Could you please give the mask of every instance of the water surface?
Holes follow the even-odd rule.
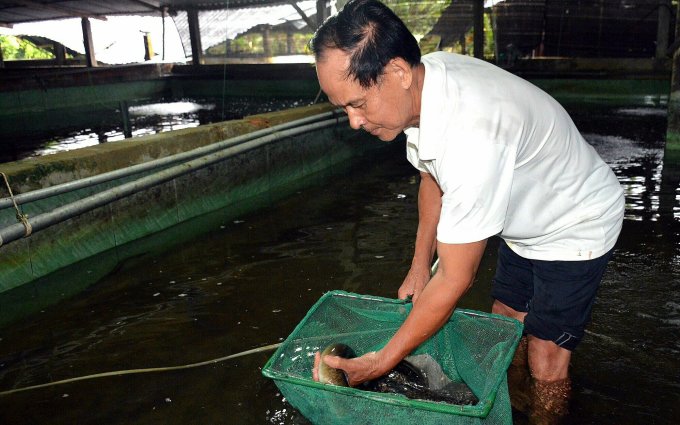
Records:
[[[80,124],[71,128],[63,128],[43,134],[31,134],[25,137],[6,137],[0,151],[0,163],[41,156],[92,146],[102,143],[118,142],[129,140],[125,135],[121,108],[127,108],[129,119],[129,130],[132,138],[229,120],[240,119],[245,116],[258,114],[312,104],[312,100],[295,97],[287,98],[249,97],[229,97],[227,98],[208,98],[196,99],[192,98],[174,99],[173,98],[133,100],[120,105],[117,109],[101,109],[95,112],[88,110],[77,112]],[[87,124],[82,123],[82,117],[87,117]],[[59,114],[53,111],[52,115]]]

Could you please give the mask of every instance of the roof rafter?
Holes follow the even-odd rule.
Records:
[[[288,4],[292,5],[305,22],[310,28],[315,29],[317,28],[317,26],[304,12],[297,4],[298,3],[294,0],[290,0]]]
[[[52,3],[42,3],[32,0],[13,0],[13,2],[29,8],[38,9],[48,9],[59,12],[62,12],[75,17],[88,18],[90,17],[101,20],[107,20],[105,16],[97,15],[93,15],[93,14],[63,6],[59,6]]]
[[[142,0],[128,0],[134,3],[138,4],[149,9],[157,11],[161,11],[163,8],[163,6],[157,6],[146,1]]]

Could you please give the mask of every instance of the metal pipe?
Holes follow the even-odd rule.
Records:
[[[178,177],[208,166],[223,160],[231,156],[251,150],[277,140],[336,125],[342,121],[346,121],[348,117],[339,117],[270,134],[203,156],[194,159],[141,178],[84,198],[69,204],[58,207],[49,212],[37,215],[28,219],[34,233],[61,222],[135,193],[163,183]],[[25,235],[25,226],[21,223],[15,223],[0,230],[0,246],[19,239]]]
[[[339,118],[340,110],[336,110],[292,121],[231,138],[215,143],[184,152],[153,160],[121,169],[37,190],[20,194],[14,196],[15,202],[19,205],[95,185],[113,180],[148,171],[180,162],[185,161],[249,141],[263,136],[306,124],[331,118]],[[13,206],[12,198],[0,198],[0,210]]]

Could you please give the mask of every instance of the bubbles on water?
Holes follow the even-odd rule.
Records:
[[[626,213],[625,218],[629,220],[640,221],[646,220],[655,221],[659,220],[660,194],[663,166],[663,151],[658,148],[649,147],[645,144],[639,141],[615,135],[584,134],[585,138],[596,150],[602,158],[614,171],[624,191],[626,199]]]
[[[287,410],[288,409],[284,408],[283,409],[275,411],[274,412],[271,416],[269,416],[270,412],[268,409],[266,413],[267,414],[269,423],[276,424],[284,425],[286,423],[287,415]]]
[[[659,149],[651,148],[646,147],[638,141],[620,136],[607,134],[590,134],[584,133],[583,136],[589,144],[593,146],[603,160],[611,166],[618,163],[624,163],[629,165],[638,158],[644,157],[650,155],[660,155]]]
[[[668,301],[665,305],[665,307],[669,309],[673,312],[677,314],[680,314],[680,303],[673,301]],[[0,339],[1,341],[1,337]]]
[[[130,106],[128,109],[129,114],[133,116],[169,115],[173,115],[194,113],[203,110],[211,110],[215,109],[215,104],[203,104],[187,101],[179,101],[175,102],[166,102],[135,106]]]
[[[641,116],[639,117],[650,116],[666,116],[668,112],[666,108],[662,108],[638,107],[640,108],[621,108],[614,111],[615,113],[624,115]]]

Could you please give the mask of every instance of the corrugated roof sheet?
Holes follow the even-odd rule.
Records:
[[[109,15],[146,15],[150,14],[159,15],[162,7],[178,10],[184,10],[188,8],[209,9],[232,8],[239,8],[288,4],[288,0],[215,0],[211,1],[199,0],[118,0],[114,1],[106,0],[0,0],[0,25],[6,26],[18,23],[71,18],[76,17],[101,17]]]

